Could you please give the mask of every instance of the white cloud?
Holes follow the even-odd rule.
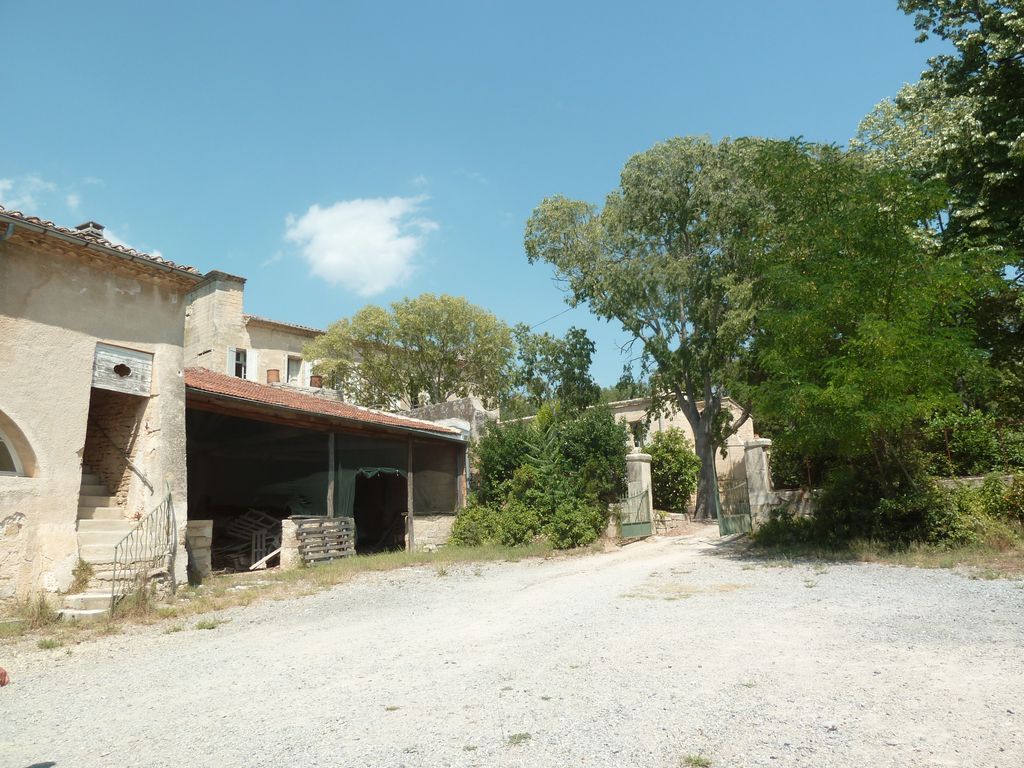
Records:
[[[79,194],[72,192],[66,196],[66,203],[71,212],[75,214],[78,214],[80,210],[81,198]]]
[[[299,218],[289,215],[286,220],[285,239],[298,245],[313,273],[331,283],[352,290],[361,295],[377,294],[403,281],[413,268],[415,260],[422,249],[425,235],[439,228],[438,224],[417,215],[425,198],[421,196],[360,199],[338,202],[325,208],[315,205]]]
[[[56,185],[35,175],[30,175],[17,178],[8,178],[0,179],[0,205],[8,209],[29,213],[37,213],[40,203],[40,198],[48,195],[57,189]]]

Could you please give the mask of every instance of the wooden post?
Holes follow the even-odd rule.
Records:
[[[328,455],[329,459],[328,474],[327,495],[326,499],[327,503],[327,517],[335,517],[335,505],[334,501],[335,495],[335,435],[332,431],[328,436]]]
[[[406,532],[406,549],[411,552],[414,548],[414,523],[413,518],[414,504],[413,485],[414,481],[413,472],[413,442],[410,437],[407,444],[407,509]]]
[[[460,511],[465,507],[467,499],[468,446],[461,449],[457,449],[457,478],[456,511]]]

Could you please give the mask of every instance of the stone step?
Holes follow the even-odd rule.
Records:
[[[57,611],[62,620],[67,620],[79,623],[88,623],[101,621],[105,619],[109,616],[109,608],[79,609],[65,608]]]
[[[126,534],[134,528],[135,522],[123,519],[103,519],[105,518],[91,519],[79,519],[77,526],[79,532],[110,531],[119,531]]]
[[[89,484],[83,483],[80,487],[80,495],[91,496],[109,496],[109,492],[105,485],[101,484]]]
[[[78,511],[78,519],[96,519],[121,520],[125,519],[123,509],[119,507],[105,507],[79,506]]]
[[[108,547],[112,552],[114,547],[130,532],[131,527],[129,526],[121,530],[79,530],[78,537],[79,548],[100,545]]]
[[[80,559],[88,563],[93,564],[95,570],[99,570],[95,564],[112,564],[114,559],[114,546],[91,544],[83,545],[79,544],[79,555]]]
[[[105,495],[80,495],[79,502],[79,507],[117,507],[117,502],[116,497]]]
[[[111,593],[109,588],[105,591],[91,591],[63,596],[63,607],[67,609],[80,610],[108,609],[111,601]]]

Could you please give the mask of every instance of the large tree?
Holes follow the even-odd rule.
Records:
[[[306,359],[316,360],[316,370],[331,377],[337,386],[356,402],[368,406],[391,406],[403,401],[412,404],[418,403],[424,393],[432,403],[474,394],[490,401],[496,401],[507,389],[513,350],[512,330],[494,315],[460,297],[429,294],[392,303],[389,309],[369,304],[351,317],[334,322],[325,333],[305,348]]]
[[[675,138],[631,158],[622,171],[619,188],[609,194],[602,209],[587,202],[558,197],[544,199],[526,226],[525,245],[530,262],[549,262],[568,286],[570,304],[587,303],[599,317],[618,320],[640,346],[655,394],[666,394],[691,424],[701,465],[696,502],[697,516],[710,517],[718,508],[715,452],[749,415],[748,411],[733,422],[722,406],[731,382],[737,379],[747,358],[754,317],[750,303],[749,263],[760,216],[758,200],[742,171],[752,144],[726,141],[715,144],[704,138]]]

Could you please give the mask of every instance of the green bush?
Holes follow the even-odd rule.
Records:
[[[452,544],[463,546],[478,546],[496,540],[494,512],[489,508],[473,501],[461,510],[454,521],[450,540]]]
[[[491,424],[484,435],[476,444],[473,451],[476,475],[476,491],[482,503],[492,503],[500,499],[499,488],[501,484],[511,479],[516,470],[529,460],[534,431],[529,422],[514,422],[507,424]]]
[[[689,500],[696,490],[700,466],[700,462],[684,433],[677,428],[655,433],[652,442],[645,448],[652,457],[651,467],[653,499],[659,509],[675,512],[683,512],[687,510]]]
[[[467,545],[498,543],[508,545],[526,544],[542,533],[558,548],[574,547],[594,541],[605,527],[608,501],[620,499],[625,490],[626,425],[617,423],[608,407],[596,408],[562,418],[552,409],[544,406],[533,421],[492,426],[476,446],[477,487],[479,503],[461,512],[453,528],[452,543]]]
[[[561,472],[572,478],[581,495],[590,496],[609,503],[619,500],[624,495],[626,488],[626,466],[625,461],[629,431],[624,423],[616,421],[610,409],[604,405],[586,410],[572,418],[559,420],[554,423],[554,461]]]
[[[556,507],[542,530],[555,548],[564,549],[588,545],[599,537],[607,522],[608,517],[607,512],[601,505],[584,499],[565,499]]]
[[[541,518],[538,510],[522,501],[510,497],[504,504],[494,510],[494,542],[507,546],[520,546],[530,543],[541,530]]]

